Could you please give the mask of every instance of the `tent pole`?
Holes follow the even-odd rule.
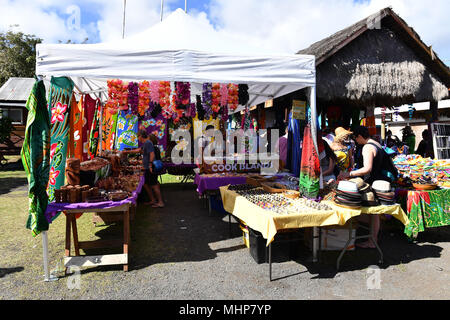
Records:
[[[163,19],[163,12],[164,0],[161,0],[161,4],[160,17],[160,21],[164,20]]]
[[[122,35],[122,39],[124,39],[125,29],[125,25],[126,9],[126,0],[124,0],[123,15],[123,20]]]
[[[58,280],[58,278],[52,275],[50,275],[48,261],[48,236],[47,231],[43,231],[42,233],[43,253],[44,274],[44,281],[48,282],[51,281]]]

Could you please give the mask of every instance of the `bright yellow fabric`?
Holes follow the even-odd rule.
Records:
[[[252,203],[243,197],[238,195],[236,192],[228,190],[228,186],[219,187],[225,210],[241,220],[252,229],[260,232],[267,241],[267,246],[273,241],[276,234],[279,230],[288,229],[329,226],[338,225],[345,225],[348,220],[362,214],[389,214],[395,217],[405,225],[409,222],[406,215],[399,205],[389,206],[363,207],[360,209],[349,209],[340,207],[329,201],[323,201],[323,203],[329,205],[333,210],[315,214],[279,215],[264,209]]]

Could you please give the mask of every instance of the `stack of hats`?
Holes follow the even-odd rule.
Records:
[[[349,180],[349,181],[354,182],[357,186],[358,190],[361,195],[362,199],[362,206],[367,207],[374,206],[378,206],[379,204],[376,198],[374,193],[371,188],[369,184],[365,182],[362,178],[354,178]]]
[[[389,182],[381,180],[377,180],[372,183],[372,189],[375,193],[381,205],[394,205],[395,203],[395,192],[391,189],[391,185]]]
[[[358,188],[355,182],[347,181],[340,181],[337,188],[335,197],[334,198],[334,202],[339,205],[344,207],[355,208],[360,208],[362,204],[362,197],[358,190]]]

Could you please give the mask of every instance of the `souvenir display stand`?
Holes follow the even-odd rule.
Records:
[[[233,215],[252,229],[260,232],[266,241],[266,245],[269,249],[269,275],[272,280],[271,251],[271,244],[278,232],[303,228],[316,228],[328,226],[347,226],[352,231],[352,219],[363,214],[371,215],[388,214],[393,216],[404,224],[408,224],[408,218],[398,203],[392,206],[382,205],[368,207],[350,208],[344,208],[331,201],[325,200],[318,202],[301,198],[292,198],[283,193],[272,194],[259,188],[245,188],[237,186],[222,186],[220,190],[225,210]],[[352,239],[352,233],[349,231],[349,238],[347,243],[343,248],[337,262],[337,270],[343,255],[348,248],[348,244]],[[369,228],[369,236],[362,236],[357,238],[373,238],[371,221]],[[319,246],[313,246],[313,257],[317,257]],[[381,262],[383,258],[381,250],[377,245]],[[234,191],[231,187],[239,191]]]
[[[117,111],[120,118],[122,112],[115,103],[109,104],[111,96],[107,97],[108,88],[124,81],[128,81],[129,91],[135,90],[133,86],[141,85],[146,81],[151,82],[158,81],[160,85],[164,83],[173,87],[178,83],[189,83],[191,96],[201,96],[206,84],[236,84],[245,84],[248,88],[248,98],[245,105],[237,105],[234,101],[234,108],[228,108],[229,113],[241,111],[245,108],[308,87],[308,97],[312,120],[317,118],[315,91],[315,56],[301,55],[263,54],[262,49],[250,47],[248,43],[240,43],[233,39],[225,39],[217,35],[216,30],[210,30],[199,24],[182,10],[177,10],[165,20],[151,28],[133,37],[111,43],[85,44],[38,44],[36,50],[36,74],[47,81],[54,77],[64,77],[73,81],[75,94],[80,95],[92,94],[97,97],[108,110]],[[124,255],[112,259],[126,265],[125,256],[128,246],[129,231],[125,223]],[[45,279],[49,279],[48,269],[46,231],[43,234]],[[75,263],[88,263],[86,258],[71,257],[65,261],[69,264]],[[141,105],[133,107],[134,102],[128,100],[130,109],[136,108],[141,113]],[[128,219],[128,205],[124,205],[119,209],[125,211],[125,219]],[[316,124],[313,120],[311,127],[312,134],[316,135]],[[175,112],[162,105],[162,112]],[[69,216],[74,212],[83,212],[82,208],[69,211]],[[99,140],[100,150],[103,150],[102,139]],[[66,229],[76,226],[71,222]],[[178,111],[174,113],[173,119],[177,118]],[[127,117],[128,125],[131,119]],[[67,220],[73,222],[72,217]],[[214,47],[214,52],[209,51]]]
[[[410,240],[416,239],[419,232],[423,232],[427,228],[441,227],[450,225],[450,206],[448,201],[450,194],[450,160],[433,160],[429,158],[423,158],[419,155],[401,155],[394,158],[394,163],[400,173],[400,177],[397,182],[396,191],[396,196],[406,211],[409,218],[409,223],[405,228],[405,233]]]

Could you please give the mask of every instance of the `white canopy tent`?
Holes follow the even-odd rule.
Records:
[[[107,97],[107,80],[117,78],[127,81],[157,80],[164,81],[182,81],[191,83],[192,94],[201,94],[202,84],[209,82],[248,84],[250,97],[248,105],[255,105],[270,99],[276,98],[304,88],[309,88],[309,101],[312,119],[317,119],[315,92],[316,73],[315,68],[315,57],[310,55],[280,54],[253,46],[238,37],[222,33],[214,29],[204,17],[193,18],[179,8],[163,21],[137,35],[121,40],[95,44],[37,44],[36,74],[47,79],[52,76],[68,76],[75,82],[75,91],[80,94],[93,94],[105,101]],[[316,135],[316,121],[311,121],[312,133]],[[46,245],[44,245],[44,265],[46,261]],[[245,106],[240,106],[236,111],[242,110]],[[48,280],[48,267],[46,272]]]

